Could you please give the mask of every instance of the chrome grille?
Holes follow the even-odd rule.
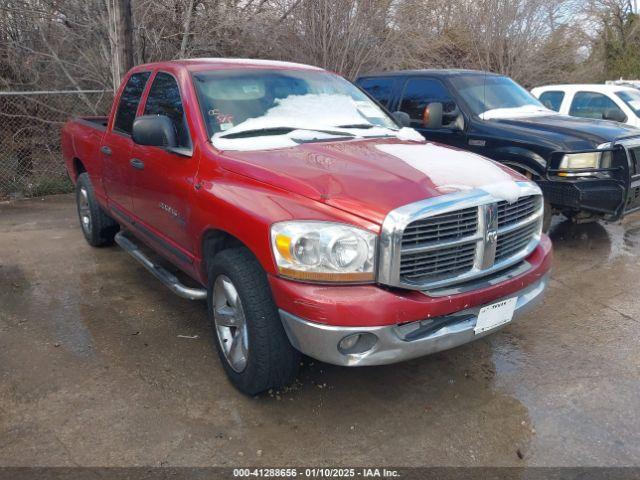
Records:
[[[520,197],[513,203],[498,200],[489,193],[481,189],[447,195],[411,204],[392,211],[385,220],[382,230],[378,277],[380,283],[411,289],[426,290],[458,284],[502,270],[518,263],[534,250],[539,241],[542,221],[542,197],[538,186],[527,182],[519,182]]]
[[[458,239],[472,234],[476,232],[478,227],[478,207],[469,208],[424,219],[413,222],[405,228],[402,243],[403,248],[426,244],[433,242],[439,242]]]
[[[412,281],[419,281],[425,278],[443,277],[466,271],[473,267],[475,259],[476,242],[463,245],[416,253],[403,255],[401,261],[400,273],[402,277]]]
[[[501,261],[517,253],[526,248],[534,236],[538,233],[539,225],[535,223],[530,223],[518,229],[516,229],[498,236],[496,247],[495,262]]]
[[[516,223],[534,214],[540,207],[541,201],[541,197],[532,195],[520,198],[515,202],[511,204],[505,201],[498,202],[498,224],[500,228]]]
[[[509,258],[509,257],[518,253],[527,247],[535,236],[539,234],[540,226],[540,222],[533,222],[527,221],[541,209],[542,203],[542,196],[530,196],[522,197],[512,204],[504,201],[498,203],[498,234],[494,261],[499,262]]]

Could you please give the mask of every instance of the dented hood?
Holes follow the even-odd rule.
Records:
[[[501,199],[512,201],[518,196],[515,182],[526,179],[507,168],[473,153],[433,143],[404,141],[393,139],[370,139],[330,142],[305,143],[291,148],[240,152],[224,152],[221,159],[222,167],[235,172],[333,206],[380,224],[391,210],[416,201],[462,190],[483,188]]]

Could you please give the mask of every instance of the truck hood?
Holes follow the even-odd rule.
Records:
[[[395,139],[368,139],[310,143],[282,149],[240,152],[223,152],[220,165],[226,169],[349,212],[376,223],[381,224],[388,213],[395,208],[417,201],[463,190],[482,188],[500,199],[515,201],[518,193],[516,182],[527,179],[507,168],[473,153],[433,143],[404,141]]]
[[[554,114],[550,115],[525,117],[513,119],[501,119],[489,120],[497,127],[507,128],[516,134],[518,130],[523,134],[534,135],[540,140],[549,142],[567,150],[591,149],[620,137],[640,134],[640,130],[634,127],[615,122],[574,117],[563,115]]]

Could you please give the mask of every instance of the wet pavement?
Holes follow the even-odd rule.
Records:
[[[509,465],[513,466],[640,465],[640,305],[637,300],[640,281],[640,214],[618,225],[556,223],[552,234],[556,254],[551,284],[544,303],[522,320],[493,335],[463,347],[397,365],[354,369],[335,367],[316,362],[305,365],[294,390],[253,399],[239,394],[226,380],[212,345],[204,304],[175,297],[117,247],[94,249],[86,244],[79,229],[71,196],[59,196],[0,205],[0,466],[247,465],[404,465]]]

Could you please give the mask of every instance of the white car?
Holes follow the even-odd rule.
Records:
[[[614,85],[592,84],[569,84],[565,85],[555,85],[532,88],[532,94],[540,100],[545,106],[562,114],[586,118],[611,120],[628,124],[635,127],[640,127],[640,91],[631,87]]]

